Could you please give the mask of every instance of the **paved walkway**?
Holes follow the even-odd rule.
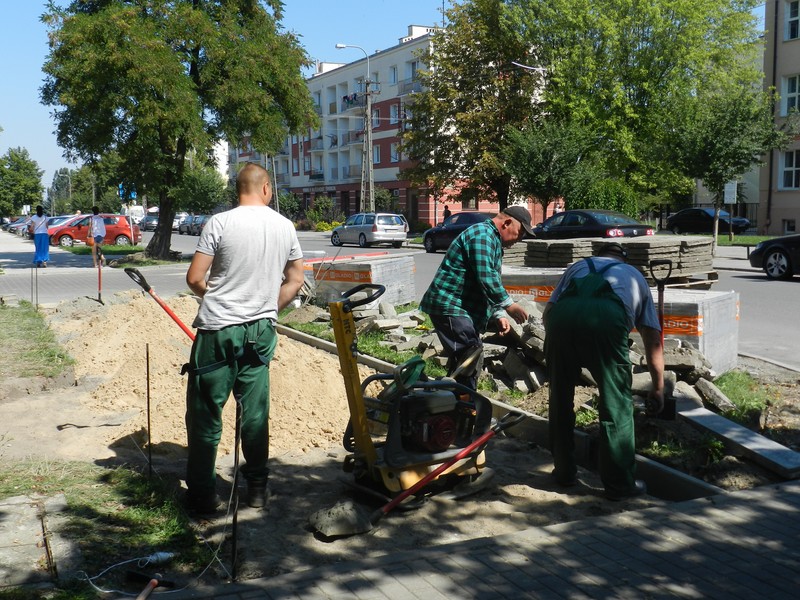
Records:
[[[276,577],[191,589],[169,594],[170,600],[198,599],[241,600],[300,598],[305,600],[347,598],[370,599],[444,599],[490,598],[583,599],[619,598],[642,599],[673,598],[735,600],[797,598],[800,587],[800,481],[786,483],[589,520],[524,530],[518,533],[439,546],[435,548],[378,557],[353,557],[352,561]]]

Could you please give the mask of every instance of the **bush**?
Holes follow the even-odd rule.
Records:
[[[410,224],[410,231],[413,233],[422,233],[427,230],[434,226],[425,221],[416,221]]]
[[[305,218],[300,218],[295,224],[296,230],[301,231],[309,231],[313,230],[313,226],[309,220]]]

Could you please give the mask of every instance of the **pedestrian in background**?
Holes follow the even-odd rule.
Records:
[[[240,470],[247,483],[247,504],[256,508],[265,506],[267,494],[269,441],[269,365],[277,344],[275,326],[279,312],[295,298],[304,281],[302,252],[293,223],[268,206],[272,198],[272,189],[267,171],[257,164],[248,163],[239,172],[236,183],[239,205],[234,209],[212,216],[203,229],[186,278],[188,286],[202,300],[193,324],[198,332],[190,354],[186,420],[188,437],[187,504],[189,509],[199,514],[216,512],[220,503],[216,490],[215,460],[222,429],[222,410],[232,392],[241,410],[241,445],[246,464]]]
[[[448,205],[446,205],[444,206],[443,215],[443,219],[445,220],[450,217],[452,213],[451,212]]]
[[[530,213],[523,206],[511,206],[492,218],[467,228],[451,244],[420,304],[420,309],[429,315],[448,359],[448,374],[452,374],[467,358],[483,350],[482,336],[491,320],[495,325],[502,336],[510,330],[508,315],[518,323],[526,321],[528,316],[525,310],[511,299],[502,284],[501,273],[503,248],[511,246],[528,234],[532,234]],[[482,359],[478,358],[469,369],[463,369],[455,381],[476,390]]]
[[[610,243],[601,247],[596,256],[576,262],[567,269],[553,292],[543,314],[546,333],[545,350],[549,383],[549,431],[554,463],[553,475],[557,483],[567,486],[576,484],[577,470],[574,449],[574,393],[582,367],[588,368],[599,389],[599,416],[600,424],[599,471],[608,499],[619,500],[647,493],[644,482],[635,479],[635,449],[633,403],[631,392],[632,370],[629,354],[629,333],[635,326],[643,338],[652,387],[649,395],[657,404],[659,413],[663,406],[664,384],[664,362],[659,320],[648,284],[639,270],[625,263],[627,254],[620,244]]]
[[[99,207],[93,205],[92,210],[93,215],[90,217],[89,226],[89,231],[88,236],[93,240],[92,251],[93,264],[95,268],[99,265],[104,266],[105,260],[102,250],[102,246],[106,233],[104,218],[99,213]]]
[[[33,261],[37,267],[41,267],[46,268],[49,260],[49,239],[47,223],[48,217],[44,214],[43,207],[40,205],[36,207],[36,212],[30,219],[33,226],[35,253]]]

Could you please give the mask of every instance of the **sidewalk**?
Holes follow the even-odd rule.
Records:
[[[620,598],[788,599],[796,597],[800,584],[800,482],[796,481],[608,517],[524,530],[518,533],[445,545],[417,552],[406,552],[378,557],[356,557],[335,565],[274,577],[170,593],[171,599],[247,600],[297,598],[310,599],[366,598],[400,600],[410,599],[479,598],[593,599]]]

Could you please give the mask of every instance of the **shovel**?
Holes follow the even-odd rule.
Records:
[[[661,343],[662,349],[664,344],[664,297],[665,285],[671,274],[672,270],[672,261],[669,259],[650,260],[649,267],[651,276],[657,285],[658,293],[658,311],[659,323],[661,330]],[[646,410],[649,415],[654,416],[662,414],[666,417],[675,413],[674,400],[672,401],[671,410],[667,405],[667,401],[665,398],[665,406],[660,409],[655,402],[648,398],[645,403]],[[663,274],[664,270],[660,268],[659,272],[662,276],[656,276],[656,267],[666,267],[666,274]]]
[[[371,530],[380,520],[384,516],[406,499],[417,492],[459,461],[467,457],[483,446],[494,436],[504,430],[522,421],[526,415],[519,413],[509,412],[487,431],[467,446],[460,450],[455,456],[444,462],[409,488],[395,496],[392,500],[368,515],[352,502],[340,502],[331,508],[318,511],[309,517],[309,523],[313,529],[326,537],[341,537],[365,533]]]
[[[187,327],[164,301],[160,299],[141,273],[136,268],[125,268],[124,270],[126,274],[146,292],[150,294],[153,299],[157,302],[188,336],[193,342],[195,339],[195,334]]]

